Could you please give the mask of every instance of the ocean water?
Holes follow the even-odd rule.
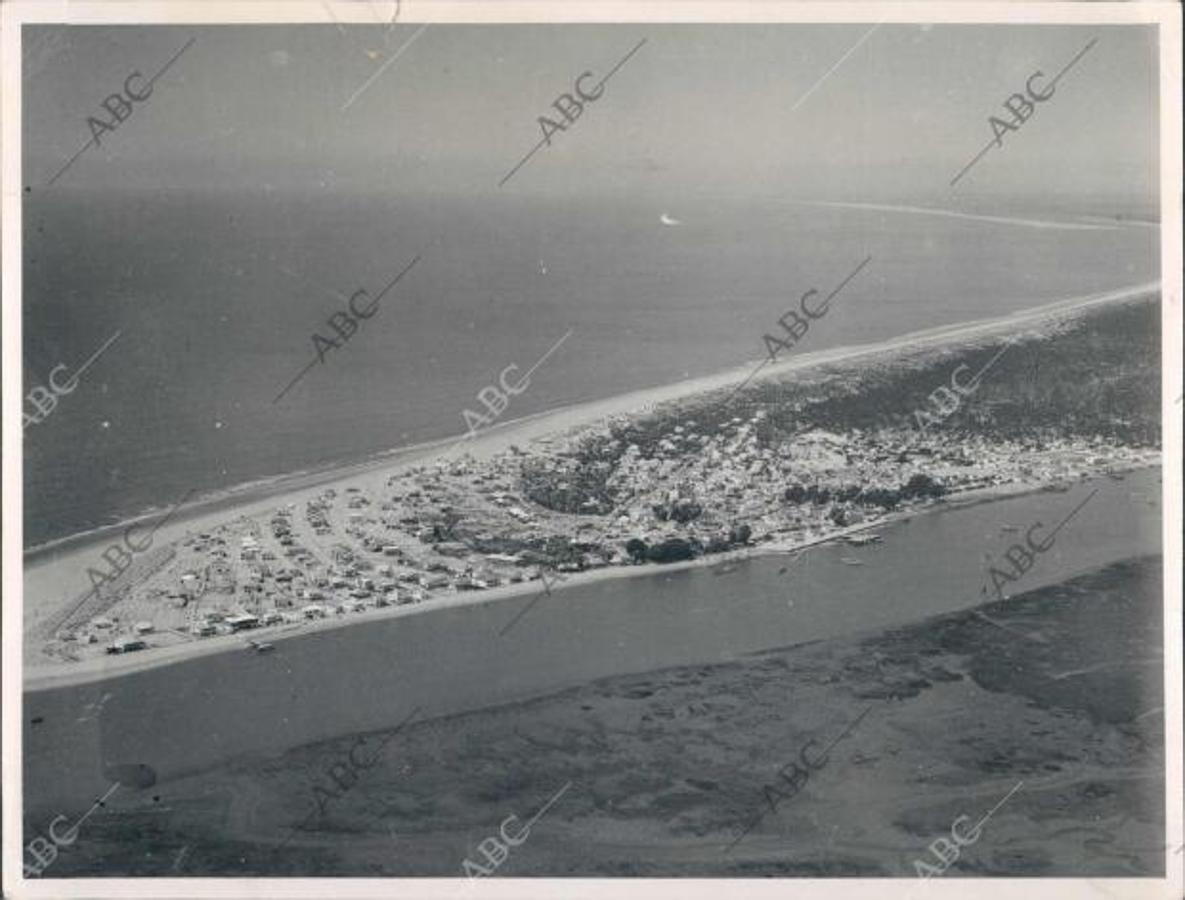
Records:
[[[774,198],[745,203],[691,198],[575,203],[507,196],[481,202],[434,197],[259,190],[254,193],[73,190],[26,197],[23,331],[25,393],[61,362],[72,370],[117,332],[117,339],[44,421],[25,430],[25,547],[111,523],[136,512],[265,477],[365,457],[389,448],[462,433],[464,409],[481,410],[475,395],[512,362],[523,372],[570,330],[571,334],[503,413],[504,420],[735,366],[765,354],[762,336],[810,288],[828,294],[868,255],[872,259],[795,348],[804,352],[869,341],[1153,280],[1158,274],[1158,229],[1077,218],[1062,210],[1051,228],[1047,216],[990,210],[1001,221],[882,209],[810,205]],[[326,322],[357,289],[374,295],[418,254],[419,261],[383,300],[379,311],[313,367],[279,402],[274,398],[316,355],[312,335],[337,338]],[[681,224],[663,225],[663,212]]]

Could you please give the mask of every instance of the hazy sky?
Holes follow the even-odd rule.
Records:
[[[381,26],[82,27],[25,30],[25,183],[41,187],[90,136],[85,117],[102,114],[100,104],[133,70],[151,76],[191,37],[195,41],[127,121],[87,151],[50,191],[121,186],[488,192],[542,136],[536,118],[587,69],[598,79],[643,37],[648,43],[607,83],[604,95],[500,189],[520,194],[679,191],[826,197],[831,193],[912,196],[946,192],[948,180],[992,138],[988,116],[1006,116],[1000,105],[1038,69],[1050,78],[1094,37],[1099,41],[1059,83],[1055,96],[984,158],[959,191],[1007,194],[1037,190],[1056,193],[1151,191],[1157,147],[1155,30],[1140,26],[1068,26],[884,25],[865,37],[868,25],[692,26],[430,26],[344,110],[345,103],[421,26],[402,23],[385,36]]]

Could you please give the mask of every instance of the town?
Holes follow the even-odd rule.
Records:
[[[160,549],[77,606],[44,637],[43,653],[59,661],[76,661],[97,654],[139,651],[244,632],[279,630],[472,592],[528,588],[558,572],[566,577],[612,567],[661,565],[719,555],[784,550],[829,539],[876,541],[875,527],[895,516],[977,490],[1058,488],[1087,475],[1122,472],[1159,462],[1158,437],[1127,410],[1123,419],[1104,407],[1071,427],[1040,418],[1044,405],[1011,402],[1009,382],[1025,378],[1025,350],[1012,351],[974,402],[991,417],[980,422],[972,409],[940,427],[918,431],[905,404],[896,418],[886,418],[866,385],[829,371],[788,384],[762,383],[728,403],[709,393],[661,405],[644,414],[619,415],[482,457],[441,455],[426,463],[396,469],[362,484],[343,483],[261,515],[241,516]],[[921,397],[949,370],[950,358],[934,357],[932,368],[897,367],[895,378]],[[884,369],[854,369],[856,380],[883,379]],[[260,653],[273,646],[255,637],[244,645]],[[973,351],[988,359],[990,347]]]

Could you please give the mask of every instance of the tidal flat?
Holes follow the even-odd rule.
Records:
[[[85,838],[57,861],[54,876],[192,875],[411,876],[462,877],[462,862],[512,814],[524,822],[568,781],[572,786],[503,863],[497,876],[803,876],[916,877],[915,860],[934,862],[927,847],[962,814],[976,822],[1020,783],[947,873],[951,876],[1160,876],[1164,866],[1161,557],[1149,556],[1110,565],[1071,580],[978,607],[908,625],[751,655],[739,661],[609,678],[543,698],[404,727],[360,780],[310,818],[310,787],[355,744],[353,736],[293,750],[277,758],[247,759],[146,790],[116,812],[92,817]],[[855,722],[800,791],[771,805],[764,790],[813,738],[812,756]]]

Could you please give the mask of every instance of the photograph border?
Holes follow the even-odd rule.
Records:
[[[1146,24],[1159,26],[1160,239],[1162,335],[1163,517],[1166,857],[1164,878],[942,878],[943,884],[919,886],[913,878],[689,878],[685,879],[581,878],[491,878],[476,886],[461,878],[298,878],[248,877],[24,879],[22,871],[22,571],[23,567],[22,372],[22,24],[220,24],[309,23],[333,27],[334,20],[318,0],[239,2],[73,2],[17,0],[0,5],[0,63],[3,75],[2,122],[3,285],[3,865],[5,894],[20,897],[267,897],[586,898],[651,896],[668,898],[783,897],[789,889],[802,898],[860,897],[925,899],[943,891],[964,898],[1077,898],[1094,896],[1177,898],[1185,895],[1185,857],[1170,851],[1185,842],[1185,812],[1182,808],[1182,403],[1182,274],[1181,7],[1175,3],[961,2],[852,3],[738,2],[703,0],[650,0],[646,2],[525,2],[518,0],[403,0],[398,3],[399,23],[737,23]],[[335,0],[333,12],[342,23],[375,24],[365,0]]]

